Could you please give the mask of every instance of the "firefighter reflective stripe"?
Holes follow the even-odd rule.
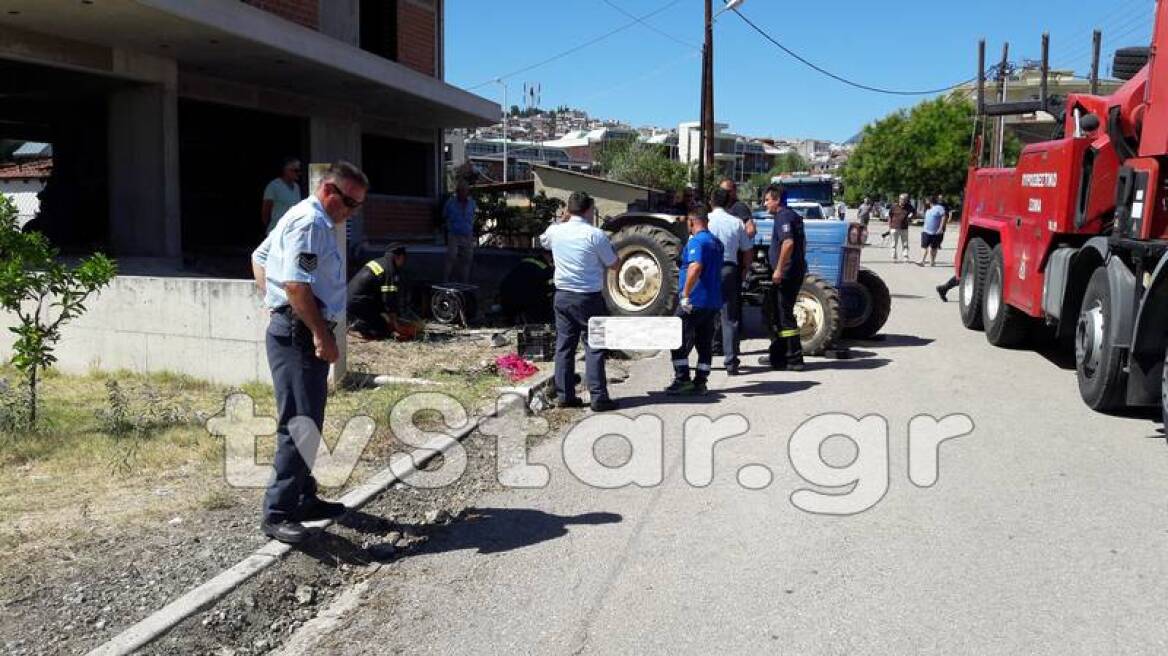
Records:
[[[384,273],[384,268],[376,261],[369,261],[366,265],[375,275],[379,276]]]
[[[380,291],[384,293],[389,293],[398,291],[397,285],[384,285],[380,287]]]
[[[790,329],[786,330],[780,331],[779,336],[783,338],[787,338],[800,336],[800,331],[797,329]]]
[[[710,364],[702,363],[698,363],[696,368],[700,372],[710,372],[712,368]]]
[[[548,269],[548,264],[544,261],[539,259],[533,258],[525,258],[521,261],[535,265],[541,269]]]

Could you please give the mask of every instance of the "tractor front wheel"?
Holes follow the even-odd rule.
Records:
[[[839,290],[825,280],[813,275],[807,275],[795,302],[795,312],[804,354],[814,356],[821,355],[839,339],[842,332],[842,325]]]

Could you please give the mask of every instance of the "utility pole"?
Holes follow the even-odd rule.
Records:
[[[1102,39],[1102,34],[1100,30],[1096,29],[1093,34],[1093,49],[1092,62],[1090,74],[1090,95],[1098,95],[1099,91],[1099,68]]]
[[[703,82],[702,86],[703,100],[702,130],[704,141],[704,147],[702,155],[703,161],[707,166],[713,168],[715,164],[714,156],[715,148],[714,120],[713,69],[714,52],[713,47],[713,0],[705,0],[705,32],[703,67]],[[702,198],[705,194],[704,186],[705,179],[703,170],[703,176],[699,183],[702,187]]]
[[[508,183],[508,119],[510,109],[508,105],[508,90],[506,82],[501,79],[497,79],[494,81],[502,87],[503,95],[503,119],[502,123],[503,127],[503,182]]]

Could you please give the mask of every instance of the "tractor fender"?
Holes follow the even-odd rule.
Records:
[[[688,237],[688,229],[686,223],[670,216],[660,214],[640,213],[627,213],[606,220],[601,227],[605,232],[614,233],[630,225],[652,225],[668,231],[676,236],[684,243]]]

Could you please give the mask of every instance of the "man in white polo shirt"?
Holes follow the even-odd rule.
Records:
[[[743,221],[726,210],[733,200],[733,191],[720,187],[712,195],[708,230],[723,244],[724,260],[721,270],[721,291],[723,299],[721,314],[723,361],[728,375],[738,375],[740,362],[738,357],[742,314],[741,294],[743,281],[749,269],[754,242],[748,235]]]
[[[570,196],[567,208],[570,218],[566,221],[551,225],[541,237],[542,246],[552,251],[555,265],[554,279],[555,289],[554,310],[556,330],[555,377],[557,394],[556,405],[563,407],[579,407],[584,404],[575,394],[575,369],[576,349],[581,337],[584,336],[586,376],[592,409],[597,412],[612,411],[618,406],[608,396],[605,364],[606,352],[592,349],[587,340],[588,321],[591,317],[607,315],[607,308],[601,292],[606,269],[618,265],[618,259],[607,236],[592,224],[594,213],[594,201],[587,193],[577,192]]]

